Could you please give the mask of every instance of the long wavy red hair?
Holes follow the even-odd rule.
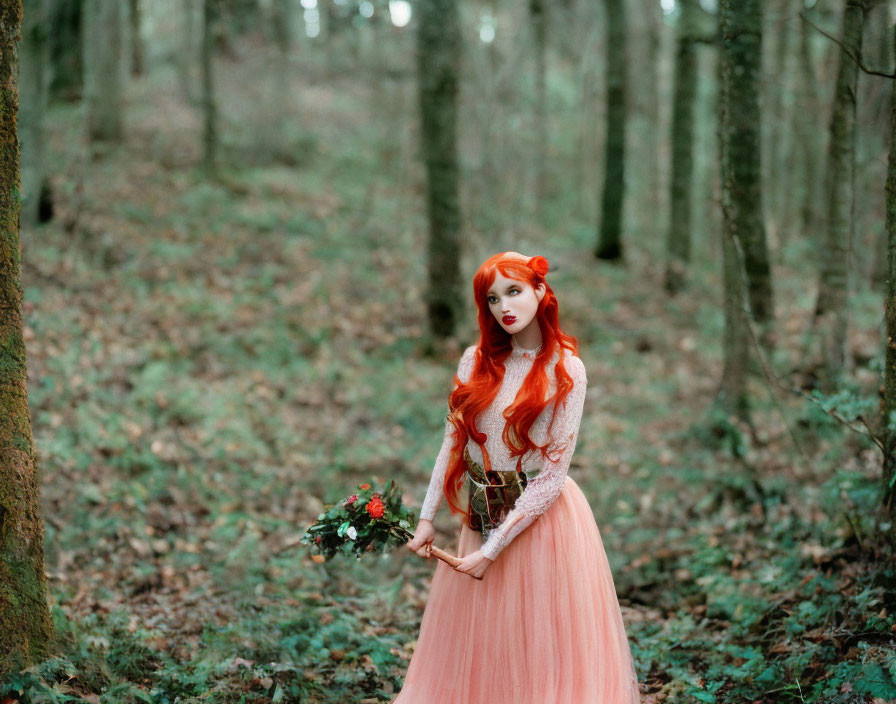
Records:
[[[449,397],[449,420],[455,428],[455,437],[445,477],[444,489],[451,512],[465,513],[458,500],[458,493],[463,486],[466,467],[463,452],[469,438],[481,447],[486,471],[492,467],[485,445],[487,435],[478,431],[474,423],[478,415],[490,405],[499,391],[505,371],[504,362],[513,350],[511,335],[504,330],[489,309],[487,290],[493,285],[497,271],[508,278],[523,282],[535,288],[542,283],[546,292],[538,305],[536,316],[542,335],[542,345],[513,402],[503,412],[507,422],[501,437],[513,457],[517,458],[516,470],[520,471],[523,455],[536,449],[548,458],[548,444],[538,446],[528,435],[532,425],[548,405],[554,402],[554,408],[548,428],[549,438],[557,408],[572,390],[573,382],[564,365],[562,349],[568,349],[576,356],[578,352],[577,340],[560,329],[558,321],[558,301],[545,279],[549,263],[540,255],[527,260],[515,257],[513,253],[505,252],[494,255],[481,264],[473,277],[473,292],[478,311],[480,337],[475,354],[474,366],[468,382],[464,383],[455,375],[456,388]],[[556,392],[547,398],[549,383],[546,367],[556,351],[561,351],[554,369]]]

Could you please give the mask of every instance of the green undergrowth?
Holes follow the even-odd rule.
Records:
[[[824,460],[815,485],[800,493],[790,477],[757,475],[751,464],[757,457],[749,436],[734,424],[728,429],[737,439],[718,437],[713,441],[725,452],[707,452],[714,445],[706,430],[718,424],[695,424],[682,440],[697,445],[684,457],[696,463],[687,475],[688,483],[699,485],[700,500],[685,509],[686,520],[699,522],[699,532],[670,531],[655,558],[625,574],[617,589],[668,613],[663,621],[638,620],[628,629],[639,670],[673,701],[728,702],[896,702],[896,568],[885,536],[890,527],[879,511],[880,481],[874,444],[866,433],[847,429],[844,424],[868,415],[877,400],[853,386],[828,396],[814,391],[792,419],[795,433],[804,439],[804,451],[812,442]],[[726,458],[725,471],[719,472],[719,460]]]
[[[398,676],[404,661],[401,635],[382,633],[382,619],[377,616],[387,598],[396,599],[395,589],[391,596],[373,595],[338,602],[315,593],[266,602],[264,610],[247,604],[237,620],[227,624],[204,628],[191,658],[175,658],[157,630],[139,624],[124,611],[90,615],[72,623],[58,607],[53,612],[58,642],[58,655],[6,678],[0,686],[0,696],[23,702],[81,702],[169,704],[173,702],[212,702],[216,703],[357,701],[379,691],[384,697],[401,683]]]

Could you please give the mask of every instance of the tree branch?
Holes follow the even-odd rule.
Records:
[[[861,70],[867,74],[879,76],[892,79],[896,78],[896,73],[888,73],[867,67],[859,56],[849,49],[839,40],[815,24],[801,11],[798,16],[823,35],[838,45],[843,51],[848,56],[854,61]]]

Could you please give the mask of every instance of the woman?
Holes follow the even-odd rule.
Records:
[[[610,569],[590,504],[567,471],[576,442],[587,380],[574,337],[564,334],[558,324],[558,303],[546,279],[548,260],[507,251],[483,262],[473,280],[481,338],[463,353],[449,401],[450,415],[415,533],[407,548],[427,558],[434,535],[432,519],[444,494],[453,512],[464,515],[456,554],[463,559],[455,568],[438,561],[418,639],[403,686],[393,704],[631,704],[641,699]],[[467,483],[468,505],[458,502],[458,490]]]

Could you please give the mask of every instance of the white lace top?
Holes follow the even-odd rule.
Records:
[[[552,443],[548,451],[556,461],[547,460],[538,450],[527,452],[522,459],[522,469],[541,468],[539,473],[531,478],[503,522],[493,529],[481,549],[483,555],[494,560],[503,548],[547,510],[563,489],[570,461],[574,451],[583,409],[587,380],[583,362],[568,350],[560,349],[546,366],[549,382],[548,395],[553,394],[556,387],[553,374],[559,352],[565,353],[564,365],[575,385],[558,410],[551,433]],[[513,350],[505,361],[505,372],[501,387],[492,404],[477,418],[477,428],[487,435],[486,446],[493,469],[515,469],[517,460],[510,457],[509,450],[501,438],[506,422],[502,412],[513,402],[540,348],[530,350],[520,347],[512,337]],[[444,480],[455,432],[452,424],[446,420],[445,433],[419,518],[432,520],[444,496]],[[530,436],[535,444],[542,445],[547,441],[547,430],[554,404],[550,403],[530,428]],[[472,373],[476,346],[470,346],[464,351],[458,367],[458,378],[463,382],[468,381]],[[467,445],[470,457],[482,465],[484,461],[480,446],[469,438]]]

